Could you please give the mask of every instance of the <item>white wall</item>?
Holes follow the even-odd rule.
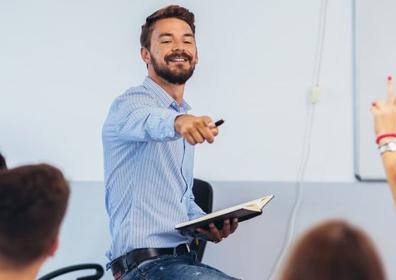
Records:
[[[139,84],[145,76],[145,65],[140,61],[138,40],[140,26],[151,12],[172,2],[168,1],[94,1],[46,0],[28,1],[0,1],[0,34],[1,38],[0,59],[0,149],[7,157],[11,165],[35,161],[47,161],[59,165],[72,180],[102,180],[102,151],[100,137],[101,126],[111,101],[128,87]],[[196,175],[211,180],[295,181],[302,145],[303,132],[307,106],[307,90],[311,85],[319,19],[320,1],[315,0],[295,1],[288,0],[192,1],[175,1],[191,9],[197,16],[197,39],[200,57],[200,64],[187,88],[186,97],[192,105],[196,114],[207,114],[216,119],[222,117],[226,122],[215,144],[197,147]],[[311,160],[308,166],[306,179],[310,181],[353,181],[351,54],[351,1],[329,0],[327,29],[322,74],[323,95],[317,108],[313,136]]]

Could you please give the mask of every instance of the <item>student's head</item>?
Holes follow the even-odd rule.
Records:
[[[1,153],[0,156],[0,170],[6,169],[7,168],[6,161],[3,155]]]
[[[0,172],[0,269],[18,270],[40,261],[44,261],[48,257],[53,255],[57,247],[59,229],[66,210],[69,194],[69,186],[62,173],[58,169],[48,165],[42,164],[36,165],[22,166]]]
[[[141,45],[141,55],[149,70],[149,74],[156,75],[167,82],[174,84],[184,84],[193,74],[198,58],[195,40],[195,35],[194,14],[185,8],[173,5],[161,9],[155,12],[147,18],[145,23],[142,27],[140,39]]]
[[[283,272],[281,280],[366,280],[384,280],[385,276],[380,258],[370,238],[361,230],[341,220],[331,220],[316,226],[303,235],[294,247]]]

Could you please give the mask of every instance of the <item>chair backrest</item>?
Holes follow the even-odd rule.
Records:
[[[213,191],[212,187],[208,182],[198,179],[194,179],[193,186],[193,192],[195,199],[196,204],[204,211],[211,214],[213,206]],[[203,256],[206,245],[206,241],[200,240],[194,240],[191,245],[192,249],[196,251],[199,261],[202,261]]]
[[[208,182],[198,179],[194,179],[193,186],[193,193],[195,197],[195,201],[200,208],[207,213],[211,213],[212,212],[213,204],[213,191],[212,187]]]
[[[41,277],[37,280],[49,280],[57,277],[58,276],[68,273],[83,270],[93,269],[95,270],[95,274],[87,276],[84,276],[76,278],[76,280],[97,280],[101,278],[104,274],[104,270],[102,266],[99,264],[92,263],[88,263],[86,264],[82,264],[69,266],[56,270]]]

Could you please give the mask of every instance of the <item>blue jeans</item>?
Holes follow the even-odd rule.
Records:
[[[191,253],[179,256],[162,256],[158,258],[141,263],[138,267],[123,275],[120,280],[173,280],[177,279],[186,280],[191,280],[204,279],[208,280],[221,279],[238,279],[229,276],[222,272],[216,269],[201,263],[197,259],[195,252],[189,252]]]

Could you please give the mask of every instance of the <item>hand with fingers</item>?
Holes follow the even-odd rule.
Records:
[[[389,142],[390,137],[382,137],[380,136],[385,136],[396,132],[396,97],[394,92],[393,81],[391,76],[389,76],[387,82],[387,98],[384,100],[377,100],[372,103],[371,111],[374,119],[374,125],[376,136],[381,138],[379,139],[381,140],[378,144]]]
[[[223,240],[229,236],[230,234],[234,233],[238,226],[238,220],[239,219],[235,218],[231,220],[229,219],[228,219],[223,222],[223,226],[222,229],[217,229],[217,228],[214,223],[209,224],[209,230],[206,230],[202,228],[198,228],[197,230],[198,232],[207,236],[207,239],[215,243],[217,243]]]
[[[205,142],[205,141],[209,143],[213,143],[215,138],[218,134],[218,129],[215,124],[210,117],[204,116],[199,117],[187,114],[179,115],[175,120],[175,129],[186,141],[192,145]]]
[[[391,189],[394,200],[396,203],[396,155],[394,147],[390,146],[396,141],[396,98],[393,85],[392,77],[389,75],[387,83],[387,97],[385,101],[378,100],[373,102],[371,110],[374,120],[374,126],[377,139],[376,141],[382,156],[382,160],[389,185]]]

